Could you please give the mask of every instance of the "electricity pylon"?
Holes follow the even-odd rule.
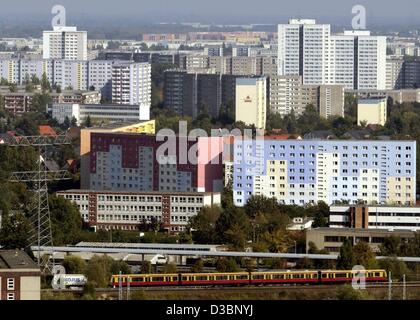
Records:
[[[29,246],[34,246],[38,247],[38,256],[37,254],[38,265],[43,268],[43,272],[47,270],[51,271],[51,265],[54,264],[54,259],[52,254],[41,257],[41,253],[40,248],[44,246],[52,246],[53,244],[50,214],[48,198],[48,182],[71,179],[69,174],[66,170],[52,171],[48,170],[45,162],[47,158],[47,147],[68,144],[72,142],[64,135],[56,136],[48,135],[43,136],[10,136],[3,141],[5,145],[16,147],[27,147],[31,146],[36,148],[38,152],[37,171],[31,171],[13,172],[9,180],[12,182],[20,182],[29,183],[32,185],[34,196],[28,207],[29,217],[32,227],[31,231],[28,236]]]

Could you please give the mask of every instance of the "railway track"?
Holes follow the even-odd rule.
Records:
[[[249,285],[233,287],[235,286],[170,286],[148,287],[131,287],[130,292],[143,291],[149,293],[163,293],[172,292],[172,293],[189,291],[193,290],[196,291],[219,292],[229,293],[258,292],[274,291],[295,290],[305,290],[326,291],[340,288],[344,284],[303,285],[286,285],[283,284],[279,285],[267,285],[261,286]],[[119,288],[100,288],[96,289],[96,294],[108,294],[113,295],[118,294]],[[366,284],[366,289],[387,289],[389,285],[386,281],[385,283],[374,283]],[[82,292],[77,290],[63,290],[43,289],[42,292],[63,293],[83,294]],[[408,281],[406,284],[406,288],[420,288],[420,281]],[[399,282],[392,283],[392,288],[394,289],[403,287],[403,283]],[[122,291],[126,292],[128,288],[124,287]]]

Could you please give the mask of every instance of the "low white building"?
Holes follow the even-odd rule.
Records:
[[[172,232],[176,232],[183,231],[191,218],[197,215],[203,206],[220,205],[221,201],[221,193],[195,192],[139,192],[79,190],[58,191],[57,195],[65,198],[76,203],[79,207],[82,218],[86,222],[93,228],[107,230],[111,229],[130,230],[138,230],[139,226],[144,223],[151,223],[152,221],[161,222],[164,228]]]
[[[329,227],[334,228],[353,228],[374,229],[397,230],[405,230],[416,231],[420,230],[420,207],[416,206],[379,206],[357,205],[333,205],[330,208]]]
[[[287,226],[287,230],[293,231],[297,231],[309,229],[311,228],[314,221],[314,220],[310,218],[297,217],[293,218],[293,219],[291,224]]]
[[[60,103],[58,104],[52,104],[47,106],[47,112],[60,123],[64,123],[65,119],[67,118],[71,121],[74,117],[77,121],[78,126],[87,119],[88,115],[92,121],[101,121],[110,122],[121,121],[128,122],[145,121],[150,120],[150,105],[128,105],[106,104],[72,104]]]

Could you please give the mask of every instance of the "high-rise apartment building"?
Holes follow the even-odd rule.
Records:
[[[164,91],[164,105],[178,114],[182,116],[190,116],[195,118],[203,112],[207,112],[211,116],[215,118],[219,116],[221,106],[229,105],[233,106],[235,102],[235,79],[240,76],[221,74],[212,74],[190,73],[185,70],[169,70],[165,72]]]
[[[77,60],[87,60],[87,31],[77,31],[77,27],[67,27],[55,26],[52,31],[43,31],[43,59],[54,59]]]
[[[151,106],[151,65],[147,63],[117,62],[112,67],[112,102],[118,104],[137,104],[143,106]]]
[[[344,85],[346,89],[385,89],[386,81],[386,37],[370,35],[370,31],[347,31],[339,35],[331,35],[329,24],[316,24],[316,20],[304,19],[291,19],[288,24],[278,25],[278,75],[301,75],[303,79],[303,84],[315,85],[326,84],[333,84]]]
[[[258,129],[265,129],[266,124],[267,104],[267,77],[259,77],[257,78],[240,78],[236,79],[235,115],[235,121],[241,121],[248,125],[254,125]]]
[[[352,204],[360,202],[386,204],[411,205],[415,203],[416,195],[416,141],[323,140],[240,140],[236,139],[234,147],[233,196],[235,205],[243,206],[252,195],[263,195],[269,197],[275,197],[280,203],[302,205],[323,201],[330,204],[342,201],[347,201]]]
[[[386,89],[389,90],[400,89],[404,88],[404,60],[399,58],[395,59],[390,58],[386,60]]]
[[[269,104],[271,112],[278,113],[283,116],[289,114],[293,111],[296,116],[300,116],[305,110],[310,103],[318,110],[320,115],[325,118],[332,116],[344,116],[344,87],[341,85],[302,85],[302,76],[294,75],[288,76],[270,76],[269,81]]]

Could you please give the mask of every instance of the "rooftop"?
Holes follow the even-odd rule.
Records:
[[[0,270],[3,269],[35,269],[39,270],[38,266],[29,256],[26,252],[19,250],[0,250]]]
[[[72,189],[70,190],[59,191],[56,193],[79,194],[95,193],[98,194],[107,194],[112,195],[110,194],[131,195],[155,195],[170,194],[176,196],[183,196],[181,195],[190,196],[208,195],[215,194],[220,194],[220,192],[188,192],[166,191],[118,191],[100,190],[78,189]]]

